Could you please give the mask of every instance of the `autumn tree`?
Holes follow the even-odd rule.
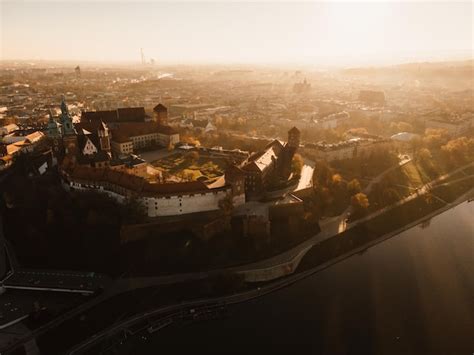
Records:
[[[360,192],[356,194],[351,197],[351,206],[353,207],[354,211],[354,215],[359,216],[361,216],[367,213],[367,210],[369,206],[369,202],[368,198],[365,194]]]
[[[429,148],[438,148],[447,141],[447,136],[448,138],[447,131],[444,129],[426,129],[425,134],[423,138],[423,143]]]
[[[360,182],[356,179],[352,179],[347,185],[347,189],[350,195],[353,195],[357,193],[361,192],[361,187]]]
[[[293,174],[299,176],[303,167],[304,163],[303,159],[300,154],[294,154],[291,164],[291,169]]]
[[[442,152],[446,155],[449,160],[454,161],[461,163],[467,161],[473,155],[474,151],[474,138],[461,137],[449,141],[441,147]]]

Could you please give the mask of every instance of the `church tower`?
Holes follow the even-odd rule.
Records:
[[[54,118],[50,109],[49,114],[49,119],[46,128],[46,133],[48,137],[53,138],[57,138],[61,136],[61,130],[60,125]]]
[[[162,104],[160,103],[153,108],[154,116],[155,121],[161,125],[168,125],[168,113],[167,108]]]
[[[301,135],[300,130],[295,127],[294,127],[288,131],[288,141],[287,145],[289,148],[293,148],[295,152],[299,147],[300,143],[300,139]]]
[[[61,128],[63,139],[63,143],[65,151],[66,156],[70,157],[72,163],[76,163],[77,151],[77,135],[73,123],[72,118],[69,113],[69,111],[63,95],[61,106],[61,117],[60,115]]]
[[[99,126],[98,129],[98,134],[100,142],[100,146],[101,150],[108,152],[110,152],[111,148],[110,143],[110,137],[109,130],[106,124],[102,121],[101,121]]]
[[[61,114],[60,119],[62,127],[62,135],[65,136],[70,135],[74,135],[76,134],[73,123],[72,118],[69,113],[69,112],[64,96],[63,96],[61,104]]]

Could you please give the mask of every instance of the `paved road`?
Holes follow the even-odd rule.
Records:
[[[381,214],[385,213],[394,208],[401,205],[406,203],[418,197],[431,192],[431,189],[436,186],[441,182],[445,180],[455,174],[469,167],[474,166],[474,162],[468,164],[453,171],[449,173],[442,175],[436,179],[428,183],[417,189],[417,191],[409,195],[403,199],[389,206],[387,206],[369,215],[354,222],[349,224],[350,225],[345,224],[345,229],[352,228],[358,224],[373,218]],[[449,184],[460,180],[464,180],[471,177],[469,176],[459,179],[454,180],[456,181],[449,182]],[[444,203],[446,201],[440,200]]]

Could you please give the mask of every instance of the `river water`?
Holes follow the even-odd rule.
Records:
[[[474,354],[474,202],[466,202],[365,251],[349,258],[288,287],[261,298],[230,307],[229,316],[224,319],[192,323],[184,326],[171,326],[160,331],[133,351],[138,354],[156,354],[162,352],[168,354],[251,354],[255,353],[320,354]]]

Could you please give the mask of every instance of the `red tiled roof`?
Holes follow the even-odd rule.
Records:
[[[118,121],[123,122],[143,122],[146,115],[144,107],[130,107],[128,108],[121,108],[117,109],[117,113]]]
[[[87,182],[94,183],[104,182],[119,186],[131,191],[145,195],[151,196],[160,195],[171,195],[193,193],[200,193],[209,192],[210,190],[204,182],[197,181],[178,183],[167,183],[163,184],[151,183],[141,177],[113,169],[101,168],[94,168],[87,166],[81,166],[79,165],[74,167],[70,173],[70,176],[74,179],[82,180]]]
[[[100,121],[107,122],[114,122],[118,121],[117,111],[115,110],[110,110],[106,111],[85,111],[81,113],[81,123],[86,122],[96,122]]]

